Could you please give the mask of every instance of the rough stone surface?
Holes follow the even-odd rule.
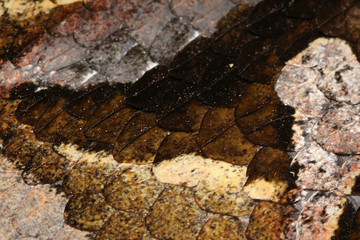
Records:
[[[292,163],[297,178],[296,182],[297,186],[301,189],[319,190],[323,190],[334,189],[337,185],[339,180],[340,174],[340,168],[338,165],[338,158],[335,154],[327,152],[320,147],[316,142],[312,142],[312,143],[298,152],[294,159]]]
[[[343,214],[348,210],[352,212],[354,211],[346,198],[346,197],[338,195],[334,192],[326,192],[324,193],[320,192],[313,195],[304,205],[299,217],[298,222],[298,230],[297,239],[307,239],[315,237],[318,239],[330,239],[328,238],[336,236],[336,231],[338,231],[339,225],[338,225],[342,214]],[[350,223],[343,222],[341,224],[348,224]],[[346,237],[345,233],[342,237]]]
[[[309,46],[295,57],[287,62],[276,84],[276,89],[282,101],[296,109],[296,123],[293,127],[296,154],[292,162],[292,170],[296,177],[296,184],[300,190],[316,190],[314,195],[308,199],[305,193],[299,199],[302,204],[302,210],[297,221],[296,239],[304,239],[313,238],[326,239],[339,234],[343,228],[349,229],[351,215],[357,206],[347,200],[344,195],[358,194],[359,164],[360,115],[359,102],[360,85],[358,80],[359,72],[359,64],[349,45],[343,40],[332,38],[320,38],[309,44]],[[342,237],[349,237],[349,230],[342,233]],[[346,217],[341,215],[345,213]]]
[[[313,132],[313,138],[327,151],[339,154],[360,154],[360,106],[358,105],[355,106],[342,103],[338,103],[330,105],[327,112],[321,119],[317,124]]]
[[[0,235],[0,239],[19,239],[24,236],[36,238],[40,236],[40,239],[88,239],[89,233],[72,228],[64,223],[63,213],[67,200],[64,194],[56,193],[56,190],[47,185],[31,186],[24,183],[21,176],[21,172],[16,169],[4,158],[0,158],[0,208],[1,212],[0,217],[0,226],[1,224]]]
[[[294,126],[296,144],[295,148],[298,152],[292,164],[297,170],[297,183],[300,188],[316,190],[334,189],[340,181],[340,173],[341,165],[335,154],[359,154],[359,140],[360,135],[359,114],[359,105],[351,105],[357,102],[359,85],[356,76],[358,63],[355,56],[346,42],[339,39],[332,39],[320,38],[311,43],[308,48],[303,51],[294,58],[288,61],[275,85],[281,100],[297,109],[297,119],[299,123]],[[344,98],[344,92],[335,90],[340,77],[347,88],[352,89]],[[310,93],[297,99],[297,95],[303,92]],[[327,93],[329,89],[334,89],[331,97]],[[345,71],[340,71],[344,66],[348,66]],[[316,91],[315,95],[309,94]],[[317,179],[307,183],[311,179]],[[295,98],[290,94],[295,94]]]

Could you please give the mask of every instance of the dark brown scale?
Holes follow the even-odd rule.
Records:
[[[205,88],[208,88],[212,86],[223,79],[232,71],[235,64],[235,59],[227,56],[219,55],[221,56],[215,56],[209,63],[204,71],[201,75],[199,80],[197,84]]]
[[[192,132],[196,132],[200,129],[201,122],[205,114],[210,107],[210,106],[204,104],[200,102],[195,99],[192,99],[179,106],[171,112],[167,114],[157,121],[160,126],[164,128],[174,130],[172,131]]]
[[[141,91],[135,95],[127,98],[127,103],[136,108],[143,109],[147,111],[155,111],[161,106],[164,95],[168,91],[168,87],[172,85],[172,84],[176,82],[176,80],[170,77],[167,77],[160,80]]]
[[[297,18],[304,19],[314,19],[316,16],[318,8],[321,6],[321,1],[315,0],[295,0],[290,3],[288,8],[284,12],[287,17]]]
[[[156,122],[155,115],[152,113],[140,112],[132,117],[127,123],[117,139],[115,145],[113,149],[113,155],[115,159],[119,162],[132,162],[143,163],[143,164],[152,162],[155,156],[157,150],[161,142],[167,133],[162,129],[156,126]]]
[[[282,12],[279,10],[269,14],[263,18],[252,24],[251,25],[248,29],[251,32],[258,36],[265,37],[271,37],[273,38],[278,36],[284,33],[285,28],[286,24],[286,20],[283,16]]]
[[[119,133],[130,118],[135,114],[135,109],[129,108],[127,104],[125,104],[125,98],[123,94],[119,91],[110,97],[112,98],[108,98],[102,103],[104,104],[99,105],[89,118],[85,123],[83,128],[84,134],[89,141],[95,141],[110,144],[114,143]]]
[[[212,43],[211,47],[214,52],[218,54],[223,54],[228,56],[232,56],[236,57],[240,55],[245,48],[247,46],[253,41],[259,37],[247,31],[245,24],[245,20],[236,24],[228,28],[226,32],[221,33],[221,35],[217,36]]]
[[[349,239],[354,240],[359,239],[360,237],[360,212],[359,208],[356,212],[353,222],[352,221],[351,238]]]
[[[136,113],[133,109],[126,107],[128,108],[122,108],[118,110],[114,111],[107,115],[102,119],[98,121],[87,129],[85,125],[84,127],[86,130],[85,134],[86,138],[93,141],[102,142],[110,144],[113,144],[116,140],[119,134],[123,129],[125,125]]]
[[[198,93],[200,88],[196,85],[192,85],[182,82],[174,82],[167,90],[163,90],[166,92],[163,95],[161,103],[159,107],[155,110],[157,122],[172,113],[177,111],[178,109],[192,100],[196,97]]]
[[[202,102],[211,106],[224,107],[236,107],[240,100],[242,95],[246,90],[246,89],[249,84],[244,80],[237,75],[236,71],[232,71],[234,72],[229,73],[225,78],[216,83],[208,90],[206,90],[199,95],[198,100],[199,98]]]
[[[289,188],[290,189],[295,187],[295,184],[289,170],[291,161],[288,155],[284,152],[280,150],[268,147],[264,147],[256,153],[255,157],[253,158],[248,167],[247,172],[248,179],[246,184],[250,184],[259,179],[266,178],[267,181],[272,182],[272,181],[277,182],[288,182]]]
[[[146,72],[139,80],[132,84],[132,85],[126,92],[128,96],[136,96],[140,94],[141,92],[145,90],[153,84],[164,79],[168,77],[168,68],[165,66],[159,65]]]
[[[16,116],[19,121],[25,124],[31,125],[35,125],[37,121],[41,116],[45,110],[46,110],[48,105],[51,104],[46,96],[41,94],[36,94],[34,95],[29,97],[21,101],[16,111]]]
[[[196,39],[190,43],[175,56],[174,59],[170,65],[169,74],[170,76],[181,79],[186,82],[193,84],[197,84],[199,82],[202,75],[205,71],[208,66],[211,62],[215,55],[209,47],[210,39],[200,37]]]
[[[127,89],[125,101],[120,90],[105,84],[101,84],[79,92],[62,94],[55,88],[50,89],[51,94],[40,95],[36,93],[32,100],[23,100],[18,111],[18,117],[21,121],[35,126],[34,132],[39,139],[58,144],[65,142],[77,143],[80,147],[91,148],[95,145],[111,151],[118,162],[151,162],[159,146],[167,131],[199,132],[196,138],[202,151],[205,156],[241,164],[250,162],[257,144],[289,149],[291,136],[292,112],[283,106],[281,102],[271,103],[266,99],[248,113],[239,112],[243,106],[250,106],[260,100],[256,98],[249,98],[259,90],[251,82],[267,83],[269,90],[280,71],[284,61],[279,60],[276,41],[264,37],[280,35],[276,28],[262,23],[270,15],[282,16],[283,4],[264,2],[270,14],[263,14],[264,7],[254,9],[247,21],[251,23],[250,30],[230,16],[226,21],[232,26],[225,31],[215,33],[213,38],[197,38],[177,54],[168,67],[159,66],[147,72],[142,78]],[[230,116],[232,122],[229,126],[211,114],[215,108],[206,113],[211,105],[220,107],[217,114],[222,114],[221,107],[236,107],[236,114]],[[208,126],[218,126],[222,129],[212,135],[208,133]],[[130,107],[156,113],[138,113]],[[283,16],[279,24],[290,24]],[[259,66],[265,67],[265,71],[258,71]],[[240,9],[243,14],[248,14],[248,10]],[[231,43],[234,38],[237,44]],[[255,92],[249,91],[255,87]],[[22,96],[18,92],[14,95]],[[295,25],[289,28],[294,28],[299,25]],[[228,21],[234,21],[231,25]],[[282,26],[280,28],[290,30]]]
[[[287,137],[292,132],[291,128],[293,120],[292,114],[294,113],[294,109],[283,105],[272,87],[268,85],[260,84],[252,84],[244,94],[235,112],[235,121],[247,138],[253,143],[265,146],[271,146],[287,150],[291,147],[291,140]]]
[[[41,116],[36,123],[35,126],[34,132],[37,138],[45,142],[52,142],[56,143],[62,140],[60,138],[60,133],[67,124],[73,117],[65,111],[64,111],[66,99],[64,98],[59,98],[57,102],[45,110]]]
[[[196,153],[198,153],[199,149],[196,142],[195,135],[196,134],[192,134],[180,132],[174,132],[164,138],[159,147],[156,156],[154,160],[154,164],[160,162],[164,160],[170,160],[174,158],[183,154]]]
[[[75,92],[72,97],[71,96],[66,104],[66,111],[75,117],[87,120],[91,117],[96,108],[107,99],[111,97],[115,94],[115,89],[106,84],[101,84],[94,89],[87,90],[79,92]]]
[[[257,150],[256,146],[246,140],[234,121],[234,108],[218,108],[214,107],[207,112],[207,113],[204,117],[199,133],[197,137],[197,142],[203,154],[207,157],[241,165],[248,164],[251,160]]]

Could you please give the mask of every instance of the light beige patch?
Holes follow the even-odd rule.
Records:
[[[5,0],[4,3],[4,8],[7,9],[10,18],[15,19],[19,21],[25,20],[33,17],[42,13],[49,14],[50,10],[60,5],[65,5],[77,2],[81,2],[83,0],[56,0],[55,2],[50,0],[35,1],[23,0]],[[0,17],[3,13],[0,12]]]
[[[207,211],[235,216],[243,216],[251,213],[254,206],[254,203],[250,197],[242,190],[247,180],[246,173],[247,168],[244,166],[232,165],[228,163],[220,161],[216,161],[216,163],[206,169],[203,177],[196,188],[195,197],[200,207]]]
[[[280,198],[287,189],[288,187],[288,182],[286,181],[268,181],[264,178],[260,179],[258,179],[244,187],[244,192],[246,192],[251,198],[261,200],[268,200],[272,201],[277,202],[281,199]]]
[[[216,161],[193,154],[188,154],[186,155],[182,155],[173,159],[169,160],[165,160],[153,166],[153,172],[158,181],[171,184],[180,185],[188,187],[193,187],[197,185],[202,177],[206,169],[214,165]]]

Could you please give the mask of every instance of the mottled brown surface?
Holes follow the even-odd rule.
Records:
[[[4,63],[7,60],[15,60],[19,55],[26,54],[33,42],[47,31],[56,25],[70,14],[81,7],[81,1],[68,1],[70,4],[59,5],[55,0],[54,2],[46,0],[38,1],[28,1],[24,0],[15,2],[16,1],[7,0],[0,3],[0,23],[1,27],[0,32],[0,64]]]
[[[198,237],[198,239],[220,239],[234,239],[239,240],[246,239],[245,234],[244,236],[245,227],[245,223],[240,220],[234,217],[230,216],[228,216],[214,215],[204,226]]]
[[[285,230],[289,227],[291,222],[294,218],[296,211],[292,206],[289,206],[263,201],[256,206],[254,210],[250,219],[249,226],[246,231],[246,237],[249,239],[286,239]],[[288,218],[283,218],[283,216],[288,216]]]
[[[248,237],[256,236],[285,238],[293,222],[293,206],[276,203],[293,186],[289,168],[290,162],[283,150],[290,150],[292,146],[290,141],[293,110],[281,103],[274,90],[274,84],[285,61],[294,55],[322,32],[328,35],[342,36],[357,46],[356,8],[355,1],[336,2],[330,6],[325,2],[317,6],[311,0],[305,4],[298,1],[291,3],[264,1],[254,8],[238,6],[220,23],[222,28],[209,38],[200,37],[175,54],[188,41],[197,35],[195,28],[207,37],[210,28],[202,29],[203,22],[209,16],[217,18],[233,5],[228,1],[221,2],[221,12],[213,6],[197,5],[192,14],[186,2],[144,1],[108,2],[90,2],[85,11],[78,11],[44,35],[25,56],[17,58],[15,63],[5,62],[0,72],[6,74],[2,82],[2,96],[10,99],[3,104],[8,110],[2,113],[3,153],[23,171],[23,178],[28,184],[56,183],[60,190],[72,195],[65,210],[66,222],[79,229],[95,232],[96,238],[138,238],[149,239],[153,237],[196,238],[233,234],[231,226],[240,226],[234,239],[244,235],[245,227],[233,217],[248,214],[254,206],[252,198],[261,200],[251,215],[247,231]],[[150,71],[136,83],[118,87],[95,83],[109,79],[114,82],[132,82],[151,66],[150,59],[165,64]],[[349,102],[343,95],[332,97],[337,88],[327,84],[317,86],[326,96],[336,100]],[[358,166],[354,157],[340,174],[356,182],[356,171],[346,171],[351,166]],[[338,184],[332,174],[321,186],[326,190]],[[38,78],[38,85],[48,89],[36,91],[37,86],[17,84]],[[334,78],[350,77],[346,71],[340,71]],[[337,226],[337,220],[323,232],[332,232]],[[17,97],[22,99],[15,118],[13,114],[18,103]],[[333,166],[346,159],[335,158]],[[64,85],[79,90],[75,92],[63,87]],[[345,15],[345,21],[337,20],[340,15]],[[61,83],[62,87],[52,87],[53,83]],[[16,84],[20,89],[8,92]],[[322,172],[321,166],[311,170]],[[171,45],[167,39],[178,40]],[[225,230],[219,230],[218,220]],[[20,125],[16,120],[32,126]],[[122,7],[111,10],[117,4]],[[245,186],[246,179],[245,170],[249,179]]]
[[[152,233],[154,237],[159,238],[188,239],[195,239],[203,225],[211,215],[199,208],[190,189],[178,186],[174,186],[164,190],[155,203],[147,216],[145,220],[148,228]],[[173,214],[165,214],[170,211]],[[181,234],[177,233],[181,232]]]

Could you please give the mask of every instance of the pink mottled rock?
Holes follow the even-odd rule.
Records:
[[[75,41],[71,35],[66,37],[62,37],[52,38],[48,39],[46,47],[42,50],[40,59],[38,63],[42,70],[46,72],[47,71],[53,71],[70,65],[81,60],[85,57],[86,53],[86,49],[78,45]]]
[[[32,187],[23,183],[21,176],[21,172],[17,170],[17,169],[4,159],[0,157],[0,213],[0,217],[9,217],[13,216],[16,212],[18,207],[21,202],[25,198],[25,194],[30,191]],[[16,191],[13,190],[16,189]]]
[[[157,1],[159,2],[154,2],[150,3],[147,7],[143,8],[138,14],[139,18],[137,20],[134,25],[130,26],[135,30],[131,32],[130,35],[132,37],[138,42],[145,48],[149,47],[155,38],[166,25],[174,16],[172,15],[170,10],[166,2],[162,1]]]
[[[319,118],[309,118],[303,114],[299,111],[295,112],[295,117],[296,121],[292,128],[294,132],[292,138],[295,144],[294,149],[297,152],[301,151],[303,147],[307,147],[311,144],[312,140],[312,132],[313,126],[317,123],[318,119]]]
[[[17,170],[7,159],[0,157],[0,239],[88,239],[89,232],[77,230],[65,224],[63,217],[63,213],[67,199],[63,194],[59,194],[47,185],[37,186],[31,186],[24,183],[21,176],[21,171]]]
[[[16,215],[13,219],[14,226],[15,226],[18,232],[22,235],[35,237],[39,235],[51,237],[64,225],[63,215],[58,213],[64,211],[66,200],[64,196],[57,196],[55,191],[48,188],[48,186],[40,186],[40,185],[33,188],[25,195],[23,200],[18,208],[22,208],[22,211],[17,211]]]
[[[357,79],[360,73],[360,65],[357,60],[350,47],[345,41],[338,39],[330,39],[320,38],[311,43],[308,48],[303,51],[294,58],[288,61],[281,74],[276,84],[276,89],[282,101],[287,104],[301,111],[305,114],[312,117],[321,116],[329,103],[329,99],[352,104],[358,104],[360,101],[360,86]]]
[[[355,210],[350,201],[346,197],[342,196],[335,192],[319,192],[311,196],[306,203],[305,203],[298,219],[297,235],[295,239],[348,239],[352,216],[355,214]]]
[[[77,23],[77,27],[74,30],[74,37],[77,42],[81,45],[87,48],[91,48],[98,45],[106,38],[112,33],[121,28],[121,22],[114,16],[107,12],[86,12],[84,17],[87,19],[86,24],[81,24]]]
[[[296,181],[296,185],[301,189],[316,190],[327,190],[336,188],[340,177],[340,168],[337,163],[338,162],[338,158],[335,154],[327,152],[320,147],[317,143],[313,141],[313,142],[296,154],[292,163],[292,168],[295,172],[297,177]]]
[[[322,118],[318,123],[313,132],[313,138],[327,151],[328,151],[340,154],[360,154],[360,106],[358,105],[355,106],[342,103],[335,103],[330,106],[329,110]]]
[[[59,36],[68,36],[72,35],[78,24],[86,24],[86,19],[83,15],[83,13],[85,9],[81,8],[74,13],[70,15],[65,19],[57,25],[50,30],[50,34],[52,35]]]
[[[343,61],[331,62],[325,64],[332,64],[330,65],[320,65],[319,71],[320,70],[324,71],[317,80],[317,85],[320,90],[329,98],[341,102],[345,102],[351,104],[356,104],[360,103],[360,85],[358,81],[358,77],[360,73],[360,65],[350,47],[346,42],[337,39],[332,41],[329,40],[329,45],[333,46],[333,42],[337,44],[330,53],[324,56],[331,58],[330,54],[337,55],[336,60],[341,56]],[[326,49],[327,53],[330,50]],[[327,73],[328,68],[330,71]]]
[[[65,240],[63,239],[70,240],[91,239],[92,234],[88,232],[79,230],[71,227],[69,225],[65,225],[60,229],[59,229],[53,237],[52,240]]]
[[[308,67],[303,67],[289,64],[284,67],[280,75],[276,84],[275,88],[280,98],[284,103],[293,107],[299,110],[303,114],[309,117],[320,117],[325,111],[327,107],[330,102],[324,95],[316,86],[316,80],[319,75],[317,71],[312,68]]]
[[[340,191],[346,194],[359,194],[360,192],[360,187],[358,183],[358,179],[360,175],[360,156],[345,156],[347,157],[343,157],[346,159],[342,166],[341,171],[341,180],[338,187],[339,191]]]
[[[345,195],[359,194],[360,158],[360,142],[360,87],[358,77],[360,73],[359,63],[348,44],[344,40],[320,38],[309,44],[309,47],[287,62],[276,84],[276,89],[283,102],[296,108],[294,131],[295,151],[297,152],[291,164],[297,179],[296,184],[304,194],[309,190],[317,190],[325,192],[319,192],[308,199],[305,195],[301,198],[302,206],[302,211],[297,221],[296,238],[290,239],[339,239],[348,239],[354,208]]]
[[[37,80],[33,77],[36,76],[42,73],[41,69],[38,67],[33,66],[35,65],[29,65],[21,68],[17,67],[16,67],[9,61],[8,61],[3,65],[1,66],[0,71],[0,76],[4,76],[0,79],[0,96],[5,98],[9,97],[9,89],[11,89],[25,82],[31,82],[35,80]]]
[[[202,35],[209,37],[216,28],[216,24],[220,18],[226,14],[234,5],[234,4],[227,0],[213,1],[205,0],[207,1],[201,1],[197,0],[193,1],[180,0],[176,0],[171,2],[171,8],[177,16],[188,18],[191,22],[194,28],[201,32]]]
[[[317,83],[318,87],[328,98],[333,99],[340,102],[345,102],[351,104],[356,104],[360,103],[360,85],[358,81],[358,78],[360,74],[360,66],[358,62],[351,64],[346,62],[346,64],[342,66],[337,70],[332,72],[327,76],[323,79],[319,79]],[[354,56],[355,60],[357,58]]]
[[[348,60],[346,54],[352,53],[347,42],[338,38],[318,38],[309,44],[309,46],[295,57],[286,63],[288,65],[293,65],[303,67],[313,67],[325,76],[339,68],[339,66],[344,65],[344,61]]]

